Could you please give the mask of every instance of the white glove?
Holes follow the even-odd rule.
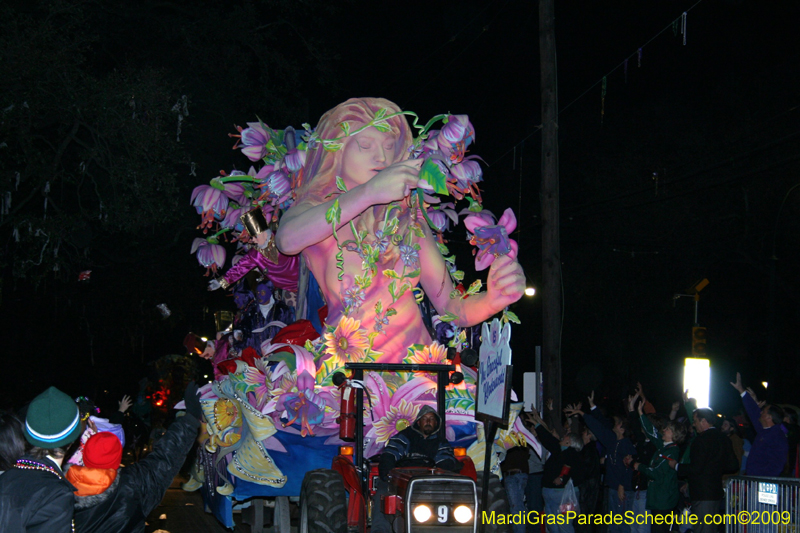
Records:
[[[208,289],[209,291],[213,291],[219,289],[221,286],[220,282],[216,279],[213,279],[209,281],[208,285]]]

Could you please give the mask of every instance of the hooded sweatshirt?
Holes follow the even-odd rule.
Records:
[[[384,481],[388,480],[388,473],[400,462],[406,466],[421,466],[434,465],[440,468],[453,471],[459,471],[461,463],[456,460],[451,446],[447,440],[439,438],[439,427],[441,423],[441,419],[435,409],[425,404],[420,410],[412,426],[406,428],[390,438],[380,457],[379,466],[379,475]],[[426,413],[433,413],[436,417],[437,422],[436,427],[432,433],[426,436],[420,429],[419,421]]]

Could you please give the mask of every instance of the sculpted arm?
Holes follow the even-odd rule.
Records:
[[[423,160],[415,160],[396,163],[380,171],[369,181],[351,188],[346,192],[338,195],[339,206],[341,210],[340,226],[349,222],[369,207],[375,205],[381,205],[400,200],[409,194],[417,186],[419,170]],[[326,220],[326,213],[337,199],[331,199],[319,205],[301,202],[289,209],[281,219],[281,225],[276,235],[276,245],[284,255],[296,255],[308,247],[318,243],[332,235],[332,227]]]
[[[421,271],[420,283],[439,314],[450,313],[460,316],[452,323],[461,327],[473,326],[486,320],[520,298],[525,289],[525,278],[521,267],[517,261],[506,256],[498,257],[490,268],[485,292],[463,299],[459,297],[451,299],[450,294],[454,289],[444,261],[428,228],[424,227],[426,235],[425,239],[419,239]]]

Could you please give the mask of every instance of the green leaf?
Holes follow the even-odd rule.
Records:
[[[437,194],[449,194],[446,185],[446,176],[434,162],[432,159],[427,159],[421,168],[419,175],[419,178],[425,180],[434,190]]]
[[[466,293],[468,295],[472,295],[476,294],[481,290],[482,286],[482,281],[480,280],[476,280],[471,284]]]
[[[225,186],[224,185],[219,177],[214,177],[210,182],[211,187],[215,188],[216,189],[224,191],[225,190]]]
[[[384,276],[391,279],[400,279],[400,277],[398,273],[394,270],[384,270],[383,273]]]
[[[340,150],[343,146],[343,143],[333,141],[329,141],[323,140],[323,147],[326,151],[330,151],[332,152]]]
[[[339,357],[330,357],[325,360],[317,371],[316,378],[316,383],[320,385],[333,385],[332,378],[333,380],[333,374],[338,371],[345,369],[338,358]]]
[[[376,315],[381,315],[382,313],[382,300],[378,300],[378,301],[375,305],[375,311]]]
[[[420,274],[420,270],[418,269],[404,275],[405,278],[412,279],[419,276]]]
[[[444,315],[440,315],[440,320],[443,322],[448,322],[448,323],[458,319],[460,317],[457,315],[449,312]]]
[[[391,126],[385,121],[378,121],[373,124],[376,129],[381,132],[390,132],[391,130]]]
[[[456,270],[456,271],[452,273],[452,278],[457,281],[463,281],[464,277],[464,272],[459,270]]]
[[[341,218],[341,210],[339,205],[338,197],[331,206],[326,213],[326,222],[335,226],[338,226]]]
[[[521,322],[515,313],[512,312],[508,310],[504,310],[502,317],[502,320],[507,323],[508,322],[512,322],[516,324],[521,324]]]
[[[375,116],[375,120],[378,120],[386,116],[387,112],[387,109],[383,108],[377,112]]]
[[[343,180],[340,176],[336,176],[336,185],[339,190],[343,192],[347,192],[347,188]]]
[[[483,209],[482,205],[475,200],[470,196],[466,197],[470,204],[468,208],[469,211],[472,212],[478,213],[482,211]]]
[[[441,255],[445,256],[450,253],[448,248],[446,245],[437,242],[437,246]]]
[[[392,280],[389,284],[388,289],[392,297],[393,301],[397,301],[397,297],[395,295],[396,289],[397,291],[397,286],[396,281]]]
[[[405,282],[400,286],[399,291],[395,299],[396,300],[400,298],[406,291],[412,288],[411,284],[409,282]]]
[[[340,123],[340,127],[342,130],[345,137],[349,136],[350,134],[350,126],[349,122],[345,121],[344,121]]]
[[[397,314],[397,310],[394,308],[388,308],[386,311],[386,317],[390,317],[395,315]]]

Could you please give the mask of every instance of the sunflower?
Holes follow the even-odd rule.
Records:
[[[374,427],[376,434],[376,440],[381,443],[385,443],[394,435],[413,424],[419,412],[420,407],[409,402],[402,398],[398,404],[390,406],[385,416],[374,423]]]
[[[413,353],[406,358],[406,362],[414,364],[444,364],[447,354],[447,347],[434,341],[431,345],[425,346],[421,349],[414,349]]]
[[[324,336],[325,339],[326,353],[339,357],[342,361],[355,362],[362,360],[365,355],[365,351],[369,346],[367,335],[360,329],[361,321],[349,317],[342,317],[337,326],[333,332],[326,332]]]

